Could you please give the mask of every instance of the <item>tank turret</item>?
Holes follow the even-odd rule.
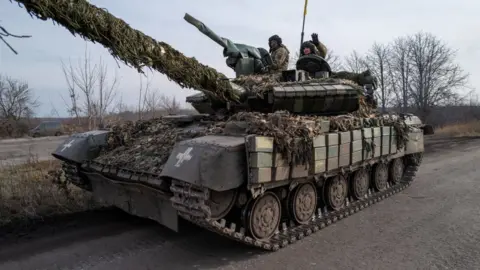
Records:
[[[359,100],[361,95],[372,96],[372,84],[356,82],[342,79],[346,73],[347,80],[353,78],[349,72],[333,73],[329,64],[324,58],[313,54],[300,56],[296,63],[296,68],[278,73],[269,73],[269,68],[272,64],[272,58],[266,49],[233,42],[229,39],[219,36],[203,23],[190,15],[185,13],[184,19],[196,27],[199,31],[224,48],[222,53],[226,58],[226,64],[234,70],[237,77],[231,80],[232,89],[241,95],[240,103],[233,104],[219,100],[201,93],[187,97],[186,101],[194,107],[200,113],[214,114],[220,111],[228,111],[232,113],[240,111],[254,111],[266,113],[280,110],[284,110],[297,114],[324,115],[336,115],[353,112],[359,109]]]
[[[235,72],[237,77],[244,75],[260,74],[265,73],[267,69],[272,63],[272,59],[268,51],[263,48],[256,48],[252,46],[233,42],[229,39],[219,36],[215,33],[202,22],[186,13],[184,17],[185,20],[196,27],[199,31],[211,39],[224,48],[223,55],[227,57],[226,62],[227,66],[231,67]]]

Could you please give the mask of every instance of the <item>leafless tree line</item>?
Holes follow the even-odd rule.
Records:
[[[425,119],[429,114],[432,108],[437,106],[458,105],[478,105],[478,98],[474,93],[473,89],[468,86],[469,75],[463,71],[459,65],[455,63],[456,51],[449,47],[444,41],[430,33],[419,32],[415,34],[399,37],[386,44],[374,43],[368,52],[363,55],[354,50],[346,57],[342,59],[329,49],[326,59],[331,66],[333,71],[343,70],[356,73],[362,73],[368,69],[376,76],[379,84],[376,96],[383,111],[392,107],[397,108],[403,112],[414,110]],[[296,52],[290,59],[290,66],[294,67],[300,53]],[[462,94],[459,90],[468,90],[467,94]]]
[[[106,124],[105,119],[107,116],[118,115],[128,111],[136,111],[139,120],[149,116],[149,118],[159,116],[159,110],[171,114],[175,113],[180,109],[180,105],[175,97],[171,98],[161,93],[159,89],[152,88],[152,84],[150,78],[140,73],[140,84],[138,90],[138,100],[136,108],[132,103],[126,104],[118,91],[119,81],[117,73],[111,76],[107,73],[109,69],[100,57],[99,63],[94,63],[85,49],[85,56],[75,65],[70,62],[68,66],[62,62],[62,67],[67,84],[68,98],[64,98],[65,103],[71,116],[75,117],[80,125],[81,118],[85,116],[88,118],[88,128],[91,129],[99,125],[102,126]]]
[[[170,97],[166,95],[161,93],[159,89],[152,88],[151,77],[140,74],[139,85],[138,107],[136,109],[138,115],[138,119],[142,119],[146,117],[151,118],[156,117],[162,114],[174,114],[178,113],[181,108],[180,104],[174,96]]]
[[[460,90],[470,89],[468,85],[469,75],[463,71],[459,65],[455,63],[456,52],[440,39],[432,34],[423,32],[419,32],[415,34],[396,38],[391,43],[385,44],[374,43],[371,48],[364,56],[355,51],[345,58],[344,65],[346,70],[359,73],[368,69],[377,77],[379,84],[377,95],[381,107],[385,111],[387,107],[399,108],[402,112],[414,108],[424,119],[428,116],[432,107],[450,105],[459,105],[465,103],[465,100],[472,96],[472,90],[466,95],[461,95]]]

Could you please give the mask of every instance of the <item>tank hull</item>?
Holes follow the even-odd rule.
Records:
[[[162,172],[156,175],[136,172],[101,164],[95,161],[85,162],[77,171],[87,183],[96,200],[115,206],[132,215],[152,219],[175,232],[179,232],[178,223],[180,217],[201,227],[245,244],[272,251],[278,250],[407,188],[412,182],[421,163],[424,149],[424,135],[421,122],[415,119],[405,122],[410,126],[406,142],[401,146],[393,126],[382,126],[356,129],[348,131],[326,132],[315,137],[312,143],[313,159],[307,165],[297,166],[290,165],[275,154],[273,138],[255,135],[235,136],[205,136],[183,141],[176,144]],[[277,209],[277,220],[268,230],[255,223],[256,217],[266,215],[272,220],[272,214],[258,213],[256,206],[261,204],[264,198],[270,198],[270,209]],[[366,175],[363,191],[357,187],[364,171]],[[366,152],[366,144],[377,145]],[[340,188],[341,195],[332,193]],[[188,173],[195,175],[189,178]]]

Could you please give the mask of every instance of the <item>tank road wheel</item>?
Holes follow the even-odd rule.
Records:
[[[326,189],[326,199],[328,205],[334,210],[340,210],[345,204],[347,196],[348,187],[347,182],[344,176],[339,175],[332,178],[328,181]]]
[[[211,213],[210,218],[214,220],[220,219],[226,216],[232,208],[235,203],[237,196],[237,188],[232,190],[224,191],[220,192],[212,190],[210,190],[210,197],[206,204],[210,207]]]
[[[255,199],[250,201],[247,205],[244,214],[245,220],[245,226],[250,233],[252,237],[258,240],[270,239],[277,230],[281,219],[281,204],[279,199],[274,193],[270,192],[266,192],[261,196]]]
[[[391,183],[395,185],[400,183],[401,180],[403,175],[404,169],[404,163],[402,159],[401,158],[397,158],[392,161],[390,165],[389,176]]]
[[[369,175],[366,169],[360,168],[362,169],[357,170],[353,175],[351,185],[352,191],[354,198],[358,200],[364,198],[368,191],[369,186],[370,182]]]
[[[317,192],[315,186],[311,183],[305,183],[300,185],[290,192],[288,198],[288,209],[290,218],[294,220],[297,224],[305,224],[309,222],[315,213],[317,206]]]
[[[376,191],[380,191],[384,190],[387,186],[388,176],[388,166],[382,163],[379,163],[374,166],[373,171],[373,187],[374,187]]]

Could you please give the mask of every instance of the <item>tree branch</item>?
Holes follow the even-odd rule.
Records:
[[[0,26],[0,40],[2,40],[12,52],[18,55],[18,52],[6,41],[5,37],[22,38],[29,38],[32,36],[26,35],[19,35],[13,34],[6,30],[4,27]]]

